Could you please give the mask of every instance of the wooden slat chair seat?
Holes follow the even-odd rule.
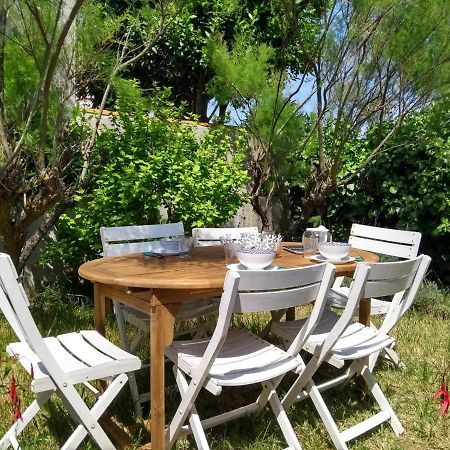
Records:
[[[310,397],[323,421],[336,448],[340,450],[348,450],[347,442],[388,420],[397,435],[403,433],[404,429],[378,384],[372,372],[371,360],[376,359],[380,351],[395,345],[395,339],[388,334],[413,303],[431,260],[428,256],[422,256],[406,261],[368,264],[362,263],[358,265],[349,292],[349,297],[342,315],[338,315],[328,310],[322,316],[316,327],[306,341],[302,348],[313,355],[308,365],[313,373],[323,361],[328,361],[338,367],[343,367],[346,360],[352,362],[344,374],[317,385],[308,376],[308,367],[298,377],[282,401],[285,410],[295,402]],[[361,376],[380,408],[380,412],[344,431],[339,430],[322,396],[321,392],[347,381],[355,376]],[[353,322],[353,317],[361,298],[393,295],[392,305],[379,329]],[[304,320],[288,322],[273,322],[271,331],[285,340],[288,344],[295,340],[298,332],[305,324]]]
[[[67,377],[72,384],[77,384],[110,377],[117,371],[121,372],[132,366],[134,371],[140,368],[141,364],[137,357],[124,351],[93,330],[74,332],[52,337],[43,338],[49,352],[63,365]],[[33,379],[31,383],[31,391],[38,392],[56,388],[47,370],[38,357],[25,342],[16,342],[8,345],[6,349],[9,355],[18,359],[26,371],[31,375],[31,365],[33,369]],[[113,373],[110,372],[113,367]]]
[[[36,393],[36,398],[22,414],[22,420],[17,420],[0,440],[0,449],[6,449],[10,446],[16,449],[21,448],[17,438],[53,393],[58,395],[75,421],[80,424],[61,448],[65,450],[78,448],[84,438],[89,434],[101,449],[112,449],[116,448],[102,429],[98,421],[100,417],[127,382],[127,373],[141,368],[141,361],[137,357],[118,348],[95,331],[90,330],[65,334],[54,337],[43,338],[37,328],[28,308],[28,301],[24,292],[17,280],[17,274],[9,256],[0,252],[0,304],[1,310],[20,341],[7,345],[7,353],[16,359],[33,378],[31,382],[31,390]],[[73,386],[84,383],[99,398],[90,410]],[[112,381],[102,394],[87,382],[100,379]]]
[[[182,399],[170,425],[166,443],[168,448],[172,447],[180,434],[193,434],[198,448],[203,450],[210,449],[203,429],[218,425],[262,409],[269,403],[275,415],[289,449],[301,449],[300,444],[281,404],[276,390],[284,375],[291,370],[299,374],[305,370],[305,365],[299,353],[300,349],[314,328],[325,308],[326,293],[331,285],[335,269],[330,263],[307,267],[275,271],[229,271],[226,276],[216,328],[211,338],[185,341],[176,341],[166,349],[166,355],[174,364],[174,372]],[[270,311],[303,305],[313,303],[310,319],[304,325],[289,348],[285,351],[244,329],[229,329],[232,315],[250,312]],[[234,387],[261,383],[262,391],[255,402],[221,414],[201,420],[195,406],[196,399],[203,387],[214,395],[220,395],[224,386]]]
[[[184,229],[183,222],[176,223],[114,227],[101,227],[100,232],[104,256],[115,256],[132,253],[152,252],[158,246],[158,240],[162,238],[184,236]],[[128,352],[134,352],[139,345],[149,338],[150,320],[148,315],[129,306],[121,304],[113,299],[113,304],[117,322],[122,348]],[[177,316],[177,321],[188,320],[217,313],[218,307],[217,302],[207,299],[184,302]],[[131,394],[136,414],[142,418],[142,405],[150,400],[150,396],[148,392],[140,394],[134,373],[130,374],[129,381]],[[136,327],[136,332],[132,335],[126,330],[126,322]],[[204,330],[203,324],[199,324],[196,330],[199,334]],[[180,330],[179,334],[192,333],[191,329]],[[143,369],[148,369],[148,365],[144,365]]]

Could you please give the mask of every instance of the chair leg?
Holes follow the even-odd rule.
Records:
[[[289,449],[296,450],[301,450],[302,448],[298,440],[294,430],[290,422],[278,396],[275,390],[274,384],[270,381],[263,382],[263,388],[270,391],[268,399],[276,418],[285,439],[289,446]]]
[[[132,400],[136,415],[138,418],[142,418],[143,416],[142,404],[137,384],[136,377],[134,372],[130,372],[128,375],[130,392]]]
[[[397,436],[403,433],[404,429],[400,422],[398,418],[384,394],[381,389],[376,379],[366,364],[360,369],[360,373],[367,385],[371,393],[375,399],[379,406],[382,411],[386,411],[390,417],[389,421],[394,431]]]
[[[90,421],[90,427],[80,416],[80,412],[75,408],[73,404],[66,403],[66,406],[70,413],[80,418],[82,422],[76,429],[61,448],[61,450],[71,450],[77,448],[85,437],[89,433],[102,450],[116,449],[101,427],[98,422],[98,420],[125,385],[127,380],[127,374],[121,374],[115,378],[112,382],[99,398],[92,408],[88,413],[94,421]]]
[[[129,343],[130,352],[134,354],[135,351],[145,338],[148,338],[149,334],[148,333],[144,333],[142,330],[138,330],[138,331],[130,344]]]
[[[396,351],[392,348],[384,348],[382,352],[383,356],[387,358],[386,359],[390,360],[397,366],[401,369],[404,370],[406,369],[406,365],[401,361],[399,356]]]
[[[0,440],[0,449],[2,450],[7,449],[11,444],[15,448],[20,448],[17,442],[17,437],[34,417],[54,392],[52,389],[48,391],[42,392],[37,394],[35,399],[22,414],[22,420],[19,420],[14,423]]]
[[[348,450],[348,446],[347,446],[345,441],[341,438],[341,434],[328,408],[325,403],[321,394],[319,390],[312,380],[306,384],[306,389],[316,408],[337,450]]]
[[[131,344],[129,343],[122,309],[120,304],[118,302],[114,302],[114,312],[116,316],[117,325],[122,348],[129,353],[133,353],[138,344],[142,341],[143,337],[141,332],[139,331],[135,338],[133,340]],[[137,417],[142,419],[143,415],[142,406],[140,398],[135,373],[130,371],[129,376],[129,384],[130,392],[134,409]]]
[[[166,434],[166,448],[171,448],[174,444],[180,433],[181,428],[190,415],[196,398],[197,398],[198,394],[202,388],[202,383],[194,382],[192,379],[185,392],[180,392],[182,395],[182,399],[170,424],[168,432]]]
[[[189,415],[189,421],[192,432],[194,436],[195,441],[199,450],[209,450],[209,445],[206,438],[199,415],[194,404]],[[173,367],[174,373],[179,390],[179,391],[183,397],[185,395],[188,388],[188,384],[182,372],[174,366]]]

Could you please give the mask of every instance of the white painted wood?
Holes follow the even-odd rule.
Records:
[[[408,231],[376,227],[357,224],[353,224],[350,235],[349,240],[353,247],[373,252],[384,255],[407,259],[411,259],[417,256],[421,239],[421,233],[414,231]],[[332,292],[328,300],[328,305],[337,308],[344,308],[346,301],[346,289],[341,287],[344,278],[339,276],[334,283]],[[371,315],[380,315],[387,314],[392,305],[390,301],[373,298],[371,300]],[[394,355],[393,361],[399,361],[398,355],[392,350],[391,354]],[[363,295],[364,298],[372,298],[370,295]]]
[[[323,277],[325,270],[325,264],[317,264],[317,265],[300,268],[277,270],[278,271],[256,270],[249,271],[247,270],[239,271],[240,277],[240,291],[258,291],[280,289],[286,289],[320,283]]]
[[[189,417],[190,428],[199,449],[210,449],[199,417],[195,405],[192,405],[192,408]],[[186,379],[182,371],[178,369],[174,365],[174,373],[178,388],[179,388],[179,392],[185,395],[188,388],[188,384]]]
[[[347,442],[376,427],[380,425],[384,422],[390,419],[390,414],[386,411],[380,411],[380,412],[357,424],[341,432],[340,435],[343,441]]]
[[[225,236],[232,239],[236,239],[240,238],[242,233],[253,233],[257,234],[259,232],[257,227],[244,227],[240,228],[192,228],[192,235],[194,242],[196,246],[200,246],[221,245],[220,239]]]
[[[229,329],[232,314],[237,311],[259,311],[263,307],[270,311],[278,309],[283,298],[290,298],[286,303],[293,307],[297,297],[297,305],[304,304],[306,299],[314,304],[312,315],[318,319],[324,310],[326,295],[335,273],[335,267],[329,263],[315,266],[271,272],[270,281],[264,280],[258,271],[228,272],[225,280],[224,289],[220,304],[218,321],[211,339],[176,341],[166,349],[166,355],[175,365],[175,372],[180,371],[191,379],[187,387],[182,389],[182,399],[169,428],[167,446],[171,447],[181,432],[193,432],[199,448],[203,448],[198,436],[205,434],[184,427],[186,420],[194,417],[198,425],[197,415],[193,411],[196,399],[203,387],[217,395],[221,393],[221,386],[231,387],[258,383],[262,383],[262,391],[256,402],[202,421],[202,427],[214,426],[260,409],[270,404],[290,448],[300,448],[285,411],[276,394],[276,389],[286,373],[291,370],[299,374],[306,366],[299,354],[300,348],[314,328],[315,320],[306,322],[286,352],[246,330],[238,329]]]
[[[264,389],[268,389],[268,399],[284,437],[289,446],[286,450],[292,449],[293,450],[301,450],[301,446],[289,420],[287,415],[276,392],[275,384],[270,381],[265,381],[267,382],[263,383]]]
[[[100,231],[104,256],[116,256],[131,253],[136,253],[154,250],[158,240],[162,238],[178,236],[184,236],[184,229],[183,222],[174,223],[116,227],[101,227]],[[149,338],[149,317],[141,312],[135,310],[131,307],[123,305],[113,299],[114,310],[116,317],[120,339],[123,349],[128,352],[133,352],[144,340]],[[184,302],[176,319],[181,320],[192,319],[200,316],[217,313],[217,303],[211,300],[196,300]],[[131,394],[136,413],[140,417],[142,417],[142,404],[147,401],[147,393],[140,394],[136,382],[135,375],[131,372],[129,379]],[[131,343],[126,328],[126,321],[140,330],[131,337]]]
[[[26,412],[28,421],[36,414],[52,393],[56,393],[68,410],[80,424],[82,436],[80,441],[89,433],[100,448],[115,448],[98,423],[99,411],[103,411],[115,397],[126,381],[127,377],[126,373],[138,369],[141,365],[140,360],[133,355],[114,350],[114,358],[102,353],[101,359],[97,349],[87,345],[88,341],[80,334],[71,333],[53,338],[43,339],[30,313],[25,295],[16,279],[17,275],[8,255],[0,253],[0,307],[2,311],[8,311],[8,317],[13,318],[12,322],[18,331],[19,343],[8,344],[8,352],[14,355],[29,374],[32,363],[35,376],[32,385],[32,390],[38,393],[36,401],[32,403]],[[102,393],[93,409],[89,409],[73,386],[93,379],[115,378],[110,386]],[[19,426],[9,430],[1,442],[15,443],[17,434],[24,428]],[[87,333],[99,346],[108,347],[101,337],[94,337],[93,333]],[[82,357],[67,349],[62,349],[67,341],[72,350],[81,352]],[[73,343],[83,341],[83,346],[75,349]],[[82,359],[88,359],[89,366]],[[62,448],[76,448],[70,445]],[[77,430],[75,437],[81,433]],[[98,358],[93,358],[94,353]]]
[[[115,378],[109,386],[107,392],[105,392],[94,405],[91,410],[93,416],[98,420],[121,390],[125,385],[127,381],[127,374],[121,374]],[[87,435],[87,431],[83,425],[80,424],[61,448],[61,450],[71,450],[79,447],[83,440]]]
[[[329,310],[324,313],[302,347],[313,355],[303,371],[301,371],[283,399],[282,404],[285,409],[295,402],[310,396],[337,449],[348,449],[346,442],[357,437],[384,422],[389,421],[395,433],[400,434],[404,431],[402,426],[372,373],[372,362],[370,357],[387,348],[391,349],[395,341],[388,333],[413,303],[430,263],[430,257],[423,255],[413,259],[391,263],[359,264],[350,287],[344,311],[340,316]],[[318,388],[312,379],[319,366],[331,357],[341,361],[351,360],[351,364],[345,375],[328,381],[326,388],[336,385],[336,381],[343,382],[356,375],[362,376],[369,390],[375,399],[381,411],[373,416],[344,431],[340,432]],[[376,296],[387,293],[394,294],[392,305],[380,329],[365,326],[352,320],[361,298],[368,294]],[[308,321],[304,319],[291,322],[280,322],[272,324],[272,332],[287,341],[293,342]]]
[[[114,243],[121,243],[124,241],[149,241],[159,239],[165,237],[172,237],[184,235],[184,227],[182,222],[176,223],[157,224],[147,225],[139,225],[115,227],[101,227],[100,232],[102,240],[102,244],[114,245]]]
[[[237,299],[234,312],[236,313],[257,312],[271,310],[273,307],[274,302],[276,302],[280,309],[284,309],[309,303],[316,297],[321,284],[317,283],[312,285],[286,290],[263,292],[240,292]]]
[[[414,258],[417,256],[421,238],[421,233],[413,231],[408,231],[376,227],[357,224],[353,224],[351,230],[349,241],[354,248],[358,248],[364,250],[371,251],[379,254],[408,259]],[[339,277],[334,284],[334,288],[340,288],[344,277]],[[340,307],[339,303],[336,305],[329,303],[333,306]]]
[[[417,256],[421,238],[421,233],[414,231],[410,231],[391,229],[357,224],[353,224],[351,230],[349,241],[354,247],[387,255],[401,257],[409,259],[414,258]],[[381,243],[384,242],[392,244],[390,251],[388,247],[384,247],[387,251],[377,251],[365,246],[371,246],[370,240]],[[356,245],[356,242],[361,243],[362,247]],[[404,246],[403,250],[399,247]],[[364,239],[366,244],[364,244]]]

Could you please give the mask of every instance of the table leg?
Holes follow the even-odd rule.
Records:
[[[286,321],[294,321],[295,319],[295,308],[288,308],[286,312]]]
[[[106,305],[106,297],[103,293],[101,284],[97,283],[94,283],[94,318],[95,328],[101,335],[105,336],[105,331]]]
[[[366,326],[370,326],[371,306],[371,299],[369,298],[364,298],[360,300],[359,311],[359,322],[364,325]]]
[[[176,315],[181,307],[181,303],[175,304],[162,304],[157,301],[155,295],[150,318],[151,324],[150,342],[151,378],[151,416],[150,420],[151,442],[151,450],[164,450],[165,446],[165,385],[164,374],[165,370],[164,357],[164,353],[165,347],[171,345],[173,338],[173,331]]]
[[[152,307],[151,322],[150,344],[151,376],[151,446],[152,450],[163,450],[165,446],[165,399],[164,392],[165,388],[164,377],[164,360],[165,338],[164,327],[165,311],[165,307],[161,305]]]

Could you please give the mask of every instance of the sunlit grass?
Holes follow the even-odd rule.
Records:
[[[408,313],[393,332],[397,339],[397,350],[408,369],[401,370],[386,362],[379,364],[376,374],[382,388],[390,400],[407,432],[397,438],[388,424],[350,444],[351,449],[364,450],[393,450],[450,449],[450,415],[439,416],[435,393],[439,389],[440,375],[450,362],[450,325],[446,311],[450,310],[448,293],[437,289],[434,285],[427,285],[422,291],[416,308]],[[207,432],[211,448],[225,450],[235,449],[258,450],[282,448],[285,444],[277,423],[269,408],[259,413],[215,428]],[[33,314],[43,334],[56,334],[77,329],[93,327],[92,303],[85,299],[75,298],[52,287],[32,300]],[[24,449],[57,449],[71,433],[71,420],[57,400],[52,400],[34,422],[28,426],[20,442]],[[364,396],[356,380],[325,393],[324,397],[339,425],[344,428],[367,417],[375,409],[370,397]],[[304,449],[333,449],[332,443],[311,402],[307,400],[293,406],[289,411],[289,415]],[[242,390],[237,397],[228,391],[218,399],[206,392],[202,393],[199,411],[200,415],[207,416],[224,411],[243,397],[253,399],[257,394],[257,390]],[[133,411],[128,392],[124,392],[114,404],[117,420],[125,426],[133,423]],[[11,424],[11,410],[6,398],[8,380],[0,369],[2,389],[0,404],[0,436]],[[266,315],[247,315],[236,319],[235,324],[248,327],[255,331],[262,331],[270,316]],[[176,407],[180,397],[171,379],[171,368],[166,366],[168,374],[167,408],[169,417]],[[18,376],[23,409],[32,400],[28,387],[30,381],[17,366],[14,370]],[[2,317],[0,321],[0,342],[1,356],[5,358],[4,348],[8,342],[16,339]],[[184,438],[177,442],[176,449],[194,449],[195,445],[190,439]],[[108,321],[108,337],[117,343],[118,339],[113,318]],[[287,389],[290,380],[288,376],[281,387],[282,391]],[[89,449],[96,447],[87,440],[82,448]],[[136,447],[139,442],[139,432],[135,432]],[[435,310],[432,299],[437,296]],[[140,357],[147,358],[144,349]]]

